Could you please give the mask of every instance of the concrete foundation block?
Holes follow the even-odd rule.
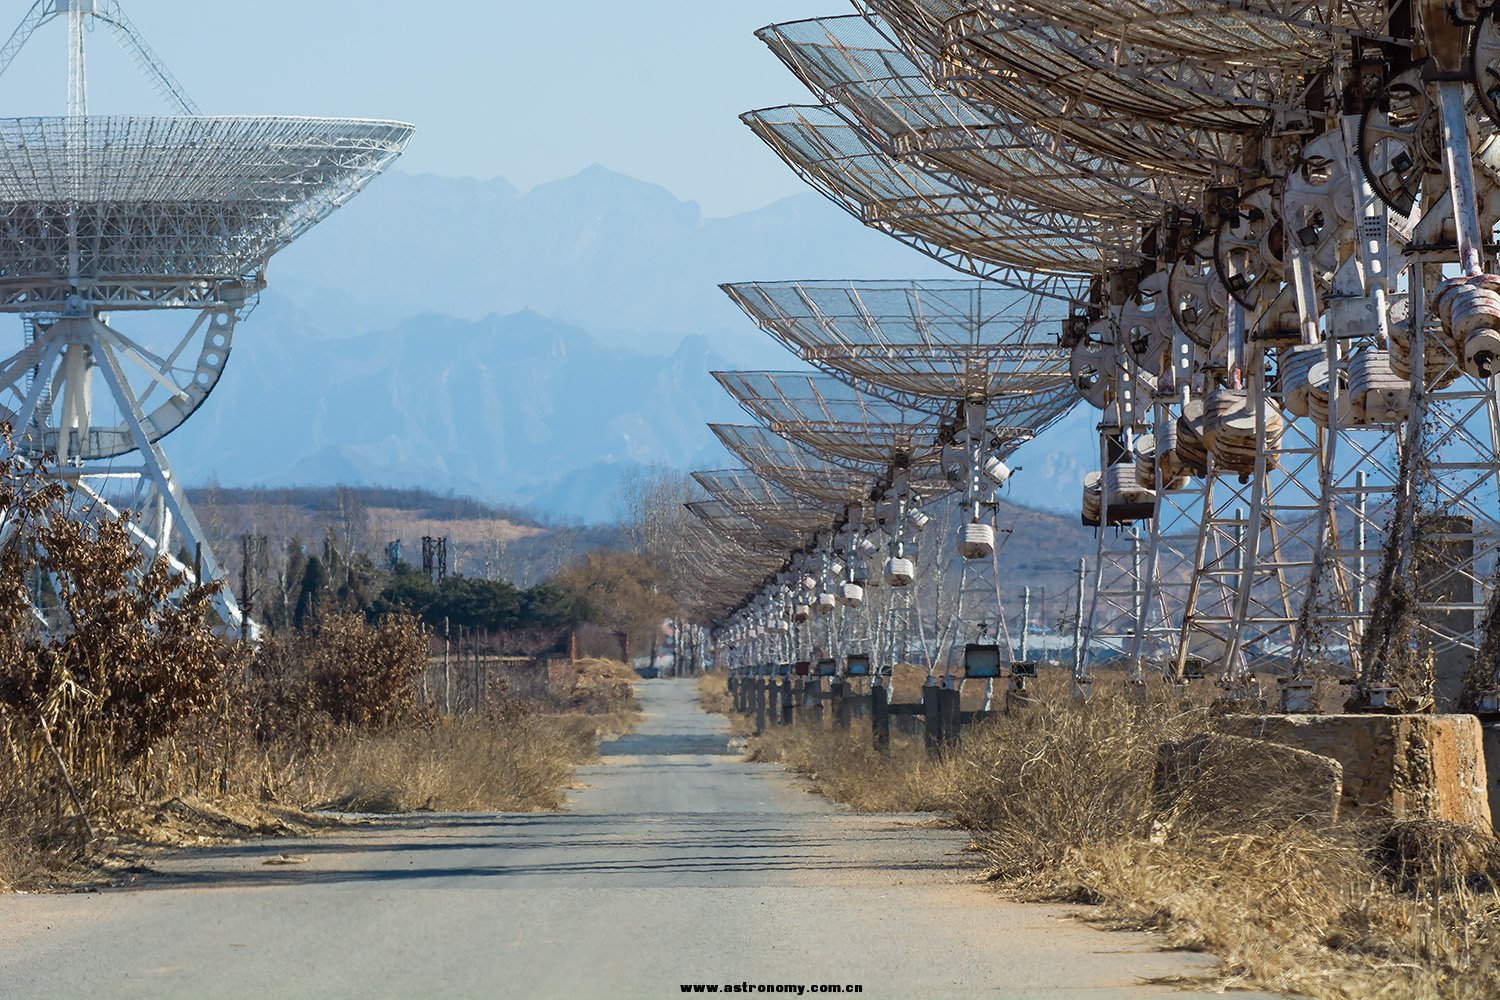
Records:
[[[1383,816],[1400,820],[1442,820],[1492,830],[1486,773],[1483,730],[1477,717],[1469,715],[1309,715],[1230,716],[1219,721],[1218,730],[1229,735],[1265,740],[1337,760],[1343,767],[1341,807],[1345,812]]]
[[[1500,821],[1500,722],[1488,721],[1482,724],[1483,738],[1483,751],[1486,770],[1486,792],[1492,819]]]
[[[1337,816],[1343,791],[1343,765],[1331,757],[1272,741],[1208,732],[1179,742],[1164,744],[1158,751],[1153,782],[1153,798],[1157,811],[1227,829],[1269,824],[1280,826],[1308,819],[1330,821]]]

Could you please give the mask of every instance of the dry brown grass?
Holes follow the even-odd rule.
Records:
[[[705,713],[729,715],[733,710],[733,700],[728,689],[727,671],[717,669],[702,674],[698,680],[699,703]]]
[[[273,697],[260,694],[261,710],[207,718],[156,745],[140,764],[121,776],[110,799],[100,799],[92,814],[93,836],[84,841],[64,792],[48,771],[0,754],[0,889],[63,884],[105,878],[148,846],[212,844],[258,836],[305,835],[335,824],[316,810],[330,808],[359,812],[444,811],[541,811],[561,808],[577,766],[595,757],[598,740],[628,732],[640,718],[630,670],[611,661],[584,661],[567,677],[554,702],[497,698],[483,715],[447,718],[415,710],[393,726],[334,724],[328,715],[285,693],[301,691],[297,684],[277,683]]]
[[[1235,813],[1234,829],[1205,816],[1160,812],[1150,791],[1158,747],[1204,730],[1210,719],[1207,710],[1103,696],[1085,705],[1054,699],[966,731],[962,746],[939,760],[930,760],[915,742],[895,735],[889,756],[873,752],[866,727],[774,729],[751,745],[757,758],[783,761],[809,775],[823,792],[858,809],[876,811],[939,810],[971,829],[996,881],[1026,898],[1101,904],[1096,913],[1116,926],[1157,929],[1175,946],[1210,951],[1223,959],[1220,984],[1326,998],[1500,997],[1500,900],[1495,883],[1500,861],[1492,839],[1441,823],[1400,824],[1302,819],[1263,805],[1261,814]]]
[[[821,791],[861,812],[951,811],[956,803],[952,769],[946,761],[935,761],[926,754],[919,741],[893,733],[889,754],[882,754],[873,749],[868,723],[862,726],[856,724],[846,731],[833,728],[817,729],[811,726],[770,727],[763,737],[753,738],[749,751],[750,760],[785,763],[807,774]]]
[[[621,712],[638,712],[640,707],[635,690],[637,675],[627,664],[619,661],[595,658],[579,659],[565,666],[561,677],[554,679],[551,695],[563,711],[590,714],[605,714]]]
[[[452,812],[471,811],[543,811],[561,809],[576,766],[595,758],[595,729],[560,718],[522,712],[503,719],[488,717],[438,720],[426,727],[411,727],[385,734],[349,734],[329,751],[326,765],[309,776],[310,799],[322,807],[355,812],[392,813],[418,810]]]

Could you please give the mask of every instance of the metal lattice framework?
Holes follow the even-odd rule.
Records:
[[[1142,37],[1130,36],[1128,45],[1093,32],[1080,32],[1052,20],[1049,9],[1024,7],[1019,10],[969,10],[944,25],[942,64],[949,75],[984,82],[1018,76],[1027,77],[1073,99],[1085,98],[1122,114],[1199,128],[1232,132],[1255,131],[1263,125],[1266,110],[1309,114],[1309,88],[1321,84],[1316,74],[1326,56],[1278,51],[1240,52],[1229,56],[1155,48]],[[1182,31],[1222,29],[1233,23],[1219,11],[1210,9],[1175,23]]]
[[[346,119],[93,117],[76,122],[60,118],[0,119],[0,310],[34,312],[60,308],[79,299],[111,309],[181,307],[240,301],[258,286],[268,258],[355,195],[401,153],[414,130],[407,124]]]
[[[1006,477],[1006,393],[1033,392],[1035,427],[1047,426],[1045,399],[1064,384],[1098,411],[1098,468],[1083,483],[1082,521],[1098,530],[1090,607],[1074,667],[1079,693],[1089,692],[1092,655],[1120,656],[1137,682],[1154,665],[1175,683],[1212,675],[1226,697],[1267,705],[1264,681],[1275,678],[1282,710],[1318,711],[1317,682],[1334,676],[1352,683],[1351,708],[1431,706],[1500,712],[1494,582],[1500,551],[1500,267],[1494,251],[1500,208],[1500,14],[1439,5],[1291,4],[1267,0],[856,0],[857,16],[772,25],[758,34],[821,103],[751,112],[744,120],[802,177],[861,221],[963,271],[1001,284],[990,311],[955,286],[864,283],[750,283],[725,288],[753,319],[806,361],[856,388],[807,390],[808,374],[758,373],[721,381],[767,427],[837,462],[901,460],[875,508],[903,574],[912,567],[902,537],[913,506],[908,441],[848,443],[890,425],[844,397],[850,391],[933,416],[936,450],[922,460],[962,487],[959,553],[977,573],[995,556],[990,486]],[[762,623],[827,577],[784,575],[743,606]],[[1044,318],[1061,330],[1067,359],[1030,350]],[[793,560],[794,575],[825,549],[821,539]]]
[[[856,389],[840,379],[816,373],[788,371],[784,372],[713,372],[714,377],[739,404],[776,434],[806,446],[835,463],[861,469],[874,465],[900,464],[915,467],[938,462],[945,419],[905,408]]]
[[[992,413],[999,423],[1030,423],[1038,433],[1075,404],[1068,353],[1056,343],[1056,333],[1067,313],[1049,300],[1027,296],[993,284],[958,281],[888,282],[828,282],[755,282],[725,285],[723,289],[756,323],[807,362],[879,394],[891,392],[904,407],[951,417],[955,400],[979,398],[990,400]]]
[[[864,471],[827,462],[808,450],[760,426],[752,425],[711,424],[710,429],[731,453],[759,475],[797,496],[824,503],[839,504],[858,504],[870,499],[886,472],[884,467],[871,465]]]
[[[16,450],[46,468],[93,509],[130,509],[137,515],[134,537],[146,556],[175,562],[178,551],[194,553],[191,576],[224,583],[223,573],[158,443],[202,405],[224,372],[237,326],[257,301],[270,257],[353,197],[398,157],[414,132],[411,125],[386,121],[281,117],[204,117],[134,28],[116,0],[38,0],[0,52],[0,74],[40,27],[65,17],[70,37],[66,116],[0,119],[0,311],[18,315],[25,343],[0,364],[0,416],[14,428]],[[107,26],[160,96],[180,114],[169,116],[89,116],[86,38],[95,22]],[[186,332],[168,336],[159,324],[128,332],[106,317],[169,309],[187,311]],[[229,634],[251,631],[226,587],[216,598],[221,621]]]
[[[1087,300],[1087,266],[1079,263],[1078,253],[1132,254],[1130,234],[1112,230],[1095,234],[1071,229],[1060,213],[1035,210],[1019,202],[979,198],[934,175],[895,160],[834,111],[823,106],[791,106],[748,113],[742,119],[802,177],[858,219],[959,270],[1021,290],[1072,303]],[[1104,238],[1107,251],[1091,236]],[[1014,211],[1015,217],[1002,214],[1002,209]]]
[[[900,48],[859,16],[845,16],[774,25],[761,30],[760,36],[814,94],[853,118],[890,155],[987,190],[1000,191],[1068,213],[1105,218],[1154,219],[1168,206],[1195,198],[1202,181],[1192,175],[1145,169],[1090,153],[999,107],[977,105],[938,88]]]
[[[718,500],[736,513],[753,521],[763,527],[810,535],[828,527],[834,516],[832,508],[828,505],[797,497],[748,469],[728,469],[693,472],[693,478],[714,499]]]
[[[985,72],[987,63],[972,67],[951,58],[955,51],[944,47],[946,24],[970,11],[970,4],[953,4],[943,0],[857,0],[856,5],[886,26],[928,76],[951,93],[976,102],[993,104],[1049,133],[1100,156],[1156,170],[1212,177],[1235,171],[1242,160],[1239,134],[1172,121],[1132,118],[1095,101],[1086,93],[1070,99],[1037,80],[1023,75]]]

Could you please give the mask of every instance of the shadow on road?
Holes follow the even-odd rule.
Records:
[[[640,814],[622,831],[618,815],[559,814],[478,816],[445,814],[415,815],[361,825],[348,836],[331,836],[308,841],[269,841],[199,849],[187,858],[106,891],[131,892],[166,889],[267,887],[481,878],[522,880],[535,876],[574,878],[583,884],[605,878],[615,886],[654,881],[670,875],[698,875],[733,881],[770,873],[886,874],[952,869],[951,856],[914,860],[902,848],[911,832],[901,827],[860,827],[857,837],[862,849],[857,862],[847,854],[848,839],[832,828],[817,832],[752,814]],[[283,866],[265,864],[285,853],[306,860]],[[503,864],[506,856],[524,857],[527,863]]]
[[[728,738],[721,735],[672,734],[631,734],[599,745],[600,756],[687,756],[691,755],[712,756],[732,756],[738,753],[730,748]]]

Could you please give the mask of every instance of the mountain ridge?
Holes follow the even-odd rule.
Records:
[[[390,173],[278,256],[258,309],[239,330],[224,379],[198,414],[165,443],[184,481],[282,485],[364,484],[452,489],[507,503],[541,505],[553,516],[605,522],[616,515],[611,495],[622,476],[638,465],[732,464],[704,425],[746,418],[708,375],[710,368],[802,368],[787,351],[744,316],[716,286],[724,281],[779,277],[849,279],[956,277],[955,273],[854,221],[815,194],[796,195],[739,215],[714,218],[660,186],[597,166],[523,191],[502,178],[483,180]],[[1092,460],[1092,420],[1077,414],[1017,454],[1016,499],[1070,508],[1080,473]]]

